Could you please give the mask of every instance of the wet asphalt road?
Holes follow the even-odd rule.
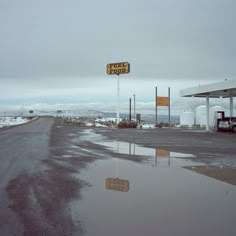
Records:
[[[19,193],[17,196],[17,189],[12,190],[15,192],[10,192],[9,187],[13,180],[15,181],[23,176],[33,175],[35,173],[39,172],[41,167],[41,161],[47,159],[49,155],[49,142],[52,125],[54,121],[53,118],[42,118],[27,124],[1,131],[0,132],[0,176],[1,180],[0,185],[0,206],[1,210],[0,215],[0,229],[1,235],[20,235],[20,232],[25,232],[17,216],[11,210],[9,198],[13,195],[13,198],[19,198],[23,196]],[[26,182],[23,181],[22,186],[15,185],[16,188],[24,189]]]
[[[236,215],[236,191],[235,186],[191,172],[181,167],[185,165],[194,165],[198,164],[236,167],[236,135],[231,133],[208,133],[196,131],[168,129],[147,130],[98,128],[83,128],[66,124],[59,120],[49,117],[39,119],[31,123],[0,132],[0,158],[1,162],[0,171],[1,180],[0,189],[0,235],[42,235],[47,236],[82,235],[86,236],[125,235],[223,235],[235,235],[236,229],[234,222]],[[125,192],[115,190],[116,186],[106,186],[106,181],[119,179],[126,183]],[[163,156],[163,149],[165,155],[158,159],[156,155],[160,149]],[[167,151],[169,159],[165,157]]]
[[[1,164],[0,169],[1,185],[1,189],[5,187],[8,182],[10,178],[17,176],[20,172],[25,171],[33,171],[38,168],[38,161],[48,158],[49,152],[49,141],[51,129],[53,122],[53,118],[42,118],[28,124],[2,131],[1,130],[0,137],[0,156]]]
[[[46,117],[48,118],[42,118],[27,124],[9,129],[0,131],[0,157],[1,161],[0,174],[1,178],[0,193],[0,235],[7,236],[17,235],[32,236],[50,236],[83,235],[83,230],[79,220],[79,214],[72,214],[71,203],[74,199],[79,200],[81,188],[88,186],[88,183],[74,176],[87,166],[87,164],[96,160],[96,144],[95,149],[86,140],[79,143],[74,140],[74,136],[78,136],[79,127],[69,126],[54,120],[54,118]],[[98,147],[101,152],[102,148]]]

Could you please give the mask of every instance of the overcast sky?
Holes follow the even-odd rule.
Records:
[[[167,95],[167,87],[171,87],[173,100],[178,99],[180,89],[211,82],[223,81],[225,79],[236,79],[236,0],[230,0],[98,0],[0,0],[0,104],[4,105],[44,103],[55,104],[72,103],[93,103],[98,102],[104,105],[116,101],[116,76],[107,76],[105,67],[108,63],[128,61],[131,67],[130,75],[120,75],[120,83],[121,102],[124,102],[135,93],[140,102],[149,102],[153,100],[155,85],[159,88],[159,94],[163,96]]]

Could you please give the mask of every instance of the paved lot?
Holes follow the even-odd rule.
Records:
[[[85,128],[66,124],[52,118],[43,118],[29,124],[0,132],[0,151],[1,163],[0,174],[2,179],[0,197],[1,212],[0,217],[0,231],[2,235],[100,235],[235,235],[236,229],[234,222],[236,215],[236,187],[225,180],[206,173],[206,168],[218,168],[224,177],[234,178],[236,163],[236,150],[235,143],[236,135],[231,133],[207,133],[200,131],[173,129],[122,129],[100,128]]]

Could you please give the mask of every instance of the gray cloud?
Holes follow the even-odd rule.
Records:
[[[71,0],[10,0],[0,0],[0,87],[2,104],[9,100],[24,103],[24,101],[46,102],[48,101],[72,103],[76,101],[101,102],[116,101],[116,76],[106,76],[106,64],[114,62],[127,61],[132,65],[130,75],[121,75],[121,101],[126,102],[135,92],[140,102],[150,102],[153,98],[155,84],[159,86],[162,93],[169,85],[173,90],[173,98],[178,96],[178,90],[192,82],[193,86],[204,81],[217,81],[225,79],[236,79],[236,26],[236,2],[232,0],[137,0],[125,0],[115,1],[109,0],[91,1]]]
[[[60,1],[56,0],[46,1],[25,0],[21,1],[10,1],[2,0],[0,7],[0,48],[1,52],[0,61],[0,77],[39,77],[43,78],[54,77],[86,77],[101,76],[105,74],[105,67],[106,63],[125,60],[130,62],[132,66],[132,75],[138,77],[192,78],[220,78],[226,76],[235,77],[236,68],[234,63],[236,58],[236,30],[234,26],[236,5],[234,0],[216,0],[204,1],[182,0],[178,1],[172,0],[127,1],[123,0],[117,1],[102,0],[98,1]]]

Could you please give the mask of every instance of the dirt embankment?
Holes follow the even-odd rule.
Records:
[[[226,182],[228,183],[236,186],[236,168],[223,167],[213,166],[192,166],[190,167],[184,167],[184,168],[197,172],[197,173],[205,175],[209,177],[214,178],[221,181]]]

